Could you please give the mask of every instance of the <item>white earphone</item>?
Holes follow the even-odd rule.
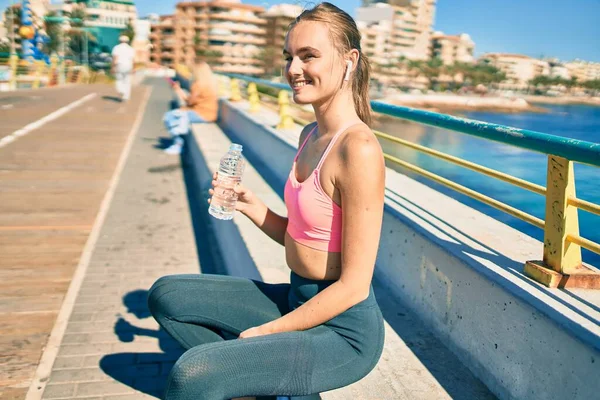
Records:
[[[348,60],[346,61],[347,67],[346,72],[344,77],[344,81],[348,81],[350,79],[350,75],[353,64],[352,61]]]

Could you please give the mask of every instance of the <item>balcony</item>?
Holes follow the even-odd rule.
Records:
[[[252,17],[235,15],[223,13],[217,13],[209,15],[211,20],[221,20],[238,22],[242,22],[251,23],[257,25],[266,25],[267,21],[263,19],[256,17]]]
[[[209,39],[211,40],[220,41],[228,43],[239,43],[259,45],[265,45],[267,40],[263,38],[251,37],[247,37],[239,35],[214,35],[209,33]]]
[[[213,67],[213,70],[217,72],[235,73],[240,74],[247,74],[260,75],[265,73],[264,68],[253,67],[245,65],[229,65],[225,64],[220,66],[218,65]]]
[[[209,25],[210,29],[228,30],[228,31],[259,35],[266,35],[266,30],[262,28],[259,28],[254,25],[248,24],[244,24],[229,22],[211,22]]]

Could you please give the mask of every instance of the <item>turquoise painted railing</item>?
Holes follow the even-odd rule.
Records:
[[[581,246],[600,255],[600,245],[579,235],[577,209],[600,215],[600,206],[577,198],[575,192],[573,162],[577,162],[600,167],[600,144],[463,118],[432,112],[393,105],[373,100],[371,104],[374,112],[462,133],[541,153],[547,154],[547,185],[544,187],[503,173],[375,130],[377,136],[504,181],[545,196],[546,200],[545,221],[538,218],[395,157],[385,154],[385,158],[401,166],[512,215],[544,230],[544,246],[543,261],[527,261],[524,271],[529,277],[550,287],[580,287],[600,289],[600,273],[584,265],[581,258]],[[237,80],[273,88],[280,90],[279,101],[281,118],[289,118],[287,94],[291,89],[288,85],[236,74],[219,74],[230,78],[238,100],[239,94]],[[249,85],[251,105],[255,108],[258,101],[255,86]]]

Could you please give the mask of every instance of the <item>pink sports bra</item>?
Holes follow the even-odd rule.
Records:
[[[322,165],[328,154],[340,135],[349,127],[357,123],[355,122],[338,131],[331,140],[313,172],[302,182],[298,182],[296,176],[296,165],[298,157],[309,139],[317,127],[313,128],[304,141],[296,154],[284,191],[284,200],[286,205],[288,217],[287,231],[291,238],[299,243],[318,250],[333,252],[341,252],[342,226],[342,209],[324,192],[320,182],[319,174]]]

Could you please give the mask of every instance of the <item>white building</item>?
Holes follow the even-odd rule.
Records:
[[[480,60],[488,63],[494,66],[506,74],[506,80],[500,86],[501,88],[519,90],[527,89],[530,80],[540,75],[549,76],[551,71],[550,64],[546,61],[537,59],[524,55],[518,54],[496,53],[489,53],[482,56]]]
[[[597,63],[580,60],[575,60],[565,64],[565,66],[569,71],[570,75],[578,79],[577,80],[578,82],[582,82],[594,80],[600,80],[600,63]]]
[[[446,35],[441,32],[435,32],[432,36],[432,57],[436,57],[442,60],[445,65],[452,65],[458,62],[472,64],[475,60],[474,53],[475,44],[469,35],[464,33],[459,35]]]
[[[136,53],[135,62],[141,63],[145,63],[149,62],[150,58],[150,44],[149,39],[151,28],[151,21],[147,19],[138,19],[134,21],[134,25],[135,34],[134,39],[132,45]]]
[[[76,8],[80,8],[85,11],[86,17],[85,25],[92,34],[98,39],[99,45],[107,50],[118,44],[118,38],[130,22],[132,26],[137,19],[137,11],[135,6],[133,0],[64,0],[64,6],[63,11],[69,12]]]

